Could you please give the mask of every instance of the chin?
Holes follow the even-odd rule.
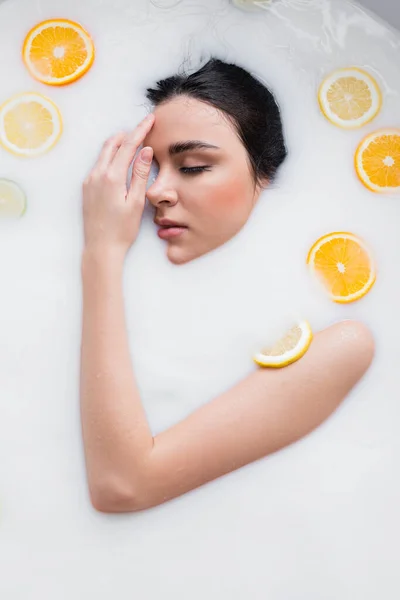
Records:
[[[175,265],[182,265],[197,259],[211,252],[215,248],[211,247],[201,250],[192,250],[189,248],[180,247],[179,245],[172,245],[172,244],[168,246],[166,254],[169,261],[170,262]]]
[[[170,262],[175,265],[180,265],[184,264],[193,260],[197,256],[192,256],[188,254],[185,250],[177,246],[169,246],[166,253],[169,261]]]
[[[200,257],[205,254],[210,250],[202,250],[191,247],[188,243],[188,245],[181,245],[172,243],[168,245],[166,253],[169,262],[175,265],[182,265],[192,261]]]

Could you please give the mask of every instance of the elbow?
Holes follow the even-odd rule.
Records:
[[[361,322],[349,320],[350,321],[344,321],[339,324],[342,342],[344,342],[346,349],[344,353],[346,358],[346,364],[347,368],[352,367],[357,379],[361,378],[370,367],[375,355],[375,341],[372,333],[366,325]]]
[[[89,488],[90,498],[91,503],[94,509],[99,512],[108,514],[137,512],[146,508],[140,488],[137,488],[125,482],[116,481],[114,477],[112,480],[102,480],[91,484]]]

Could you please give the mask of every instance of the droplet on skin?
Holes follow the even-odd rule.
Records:
[[[341,329],[341,340],[347,340],[356,339],[358,338],[357,331],[357,327],[353,325],[352,325],[350,321],[344,321],[345,324],[346,322],[346,326]]]

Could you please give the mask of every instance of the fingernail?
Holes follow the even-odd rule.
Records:
[[[143,163],[150,164],[152,161],[153,155],[153,151],[151,147],[145,147],[141,152],[141,159]]]
[[[151,113],[147,115],[144,120],[147,121],[149,121],[153,119],[153,113]]]

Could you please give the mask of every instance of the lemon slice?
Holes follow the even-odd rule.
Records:
[[[355,156],[355,167],[358,175],[362,183],[370,190],[376,192],[386,192],[391,193],[395,192],[400,193],[400,129],[384,129],[373,133],[369,135],[360,143]]]
[[[32,92],[19,94],[6,101],[0,108],[0,142],[8,151],[21,156],[30,157],[45,153],[57,143],[62,133],[62,119],[60,111],[51,100],[40,94]]]
[[[382,105],[382,94],[376,81],[366,72],[357,68],[348,68],[333,71],[322,83],[319,89],[318,98],[321,110],[327,119],[333,124],[346,129],[353,129],[358,128],[372,121],[378,113]]]
[[[65,19],[56,19],[42,22],[35,26],[26,36],[23,47],[23,59],[31,75],[37,80],[49,85],[63,85],[74,82],[81,77],[89,70],[93,63],[95,55],[94,44],[88,32],[78,23]]]
[[[25,213],[27,204],[26,203],[26,198],[25,194],[21,188],[16,182],[6,179],[0,178],[0,218],[5,217],[20,217]]]
[[[349,303],[359,299],[366,295],[372,287],[376,279],[376,269],[367,245],[358,237],[352,233],[342,232],[335,232],[324,236],[317,240],[310,250],[307,259],[307,263],[312,271],[324,285],[333,301],[340,303]]]
[[[300,359],[307,351],[313,339],[313,334],[310,326],[307,321],[301,321],[293,327],[272,347],[263,349],[254,355],[253,359],[259,366],[277,368],[284,367]]]

